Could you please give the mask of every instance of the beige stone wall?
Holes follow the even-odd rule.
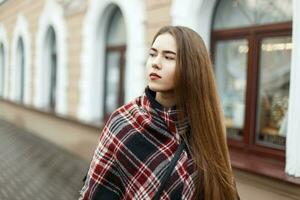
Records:
[[[160,27],[171,24],[171,19],[170,12],[172,0],[163,0],[157,1],[149,0],[145,0],[146,14],[146,25],[146,29],[145,31],[147,35],[146,36],[146,42],[149,46],[151,44],[153,37]]]
[[[83,23],[87,8],[88,1],[82,1],[81,5],[74,8],[68,4],[64,4],[62,0],[58,1],[63,6],[65,13],[67,36],[66,41],[68,52],[67,64],[68,76],[68,86],[67,90],[68,108],[68,116],[71,118],[76,118],[79,102],[79,85],[81,66],[80,59],[82,47],[82,31]],[[45,1],[41,0],[9,0],[0,6],[0,21],[4,26],[7,32],[9,47],[9,65],[11,64],[11,44],[18,13],[22,13],[28,22],[31,42],[31,56],[32,72],[31,81],[32,101],[35,94],[35,88],[34,81],[36,77],[36,68],[35,64],[36,56],[36,38],[38,30],[39,17],[41,16],[44,7]],[[145,0],[146,16],[145,25],[146,31],[146,44],[150,44],[154,35],[160,27],[171,24],[171,18],[170,14],[171,0],[161,0],[159,1]],[[9,67],[9,74],[11,73]],[[10,87],[9,83],[8,87]]]
[[[38,25],[38,19],[41,13],[44,1],[38,0],[35,1],[31,0],[8,0],[0,6],[0,23],[4,26],[7,33],[9,49],[9,66],[8,70],[9,74],[9,80],[8,84],[9,92],[11,87],[10,82],[11,66],[11,50],[13,34],[15,27],[18,14],[22,14],[26,19],[28,23],[28,26],[30,34],[31,45],[31,49],[32,55],[31,53],[32,67],[32,74],[31,85],[32,97],[34,94],[34,86],[35,70],[34,66],[35,56],[35,39],[37,31]]]
[[[68,75],[68,86],[67,90],[68,108],[68,116],[71,118],[76,118],[79,101],[79,89],[78,85],[80,73],[80,59],[82,39],[81,35],[82,33],[82,25],[86,11],[87,5],[87,1],[82,1],[81,5],[74,8],[67,4],[63,4],[63,1],[57,1],[64,7],[67,33],[66,43],[68,51],[67,65]],[[9,49],[9,66],[8,70],[10,79],[11,75],[11,48],[13,33],[15,27],[18,14],[23,14],[28,23],[31,43],[31,65],[32,70],[31,81],[31,101],[32,106],[35,93],[35,85],[34,81],[36,77],[36,68],[35,64],[36,56],[36,38],[38,30],[39,17],[41,16],[44,7],[45,1],[41,0],[9,0],[0,6],[0,22],[5,28],[7,32]],[[8,82],[8,88],[10,88],[10,80]]]
[[[87,0],[81,7],[74,10],[68,10],[66,17],[67,30],[68,34],[67,40],[68,50],[68,75],[69,73],[68,80],[68,113],[71,118],[77,118],[77,112],[79,105],[79,85],[81,66],[80,59],[82,47],[82,31],[84,18],[86,13],[87,5]]]

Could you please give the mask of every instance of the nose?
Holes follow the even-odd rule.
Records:
[[[157,55],[152,61],[151,66],[152,64],[152,68],[159,69],[161,69],[161,56]]]

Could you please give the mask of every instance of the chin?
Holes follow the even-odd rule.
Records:
[[[160,87],[159,88],[156,84],[148,83],[148,88],[149,86],[150,90],[157,92],[158,92],[158,91]]]
[[[156,83],[149,82],[148,85],[151,90],[155,92],[166,92],[174,89],[172,88],[166,87]]]

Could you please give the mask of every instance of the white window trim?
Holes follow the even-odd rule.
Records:
[[[67,28],[64,17],[63,9],[60,4],[53,0],[47,0],[43,9],[42,14],[39,19],[38,30],[36,40],[36,58],[35,62],[36,66],[35,93],[35,105],[37,108],[44,109],[48,107],[49,95],[50,91],[45,90],[47,83],[42,80],[46,80],[42,78],[49,75],[46,74],[47,70],[43,70],[44,67],[43,58],[45,50],[45,42],[47,34],[48,29],[51,25],[54,28],[56,36],[57,48],[57,70],[56,99],[56,103],[55,112],[61,115],[66,115],[68,110],[67,103],[68,74],[67,65],[67,39],[66,41],[67,33]]]
[[[186,0],[185,1],[179,0],[174,0],[171,6],[171,12],[170,14],[172,18],[172,25],[179,25],[186,26],[191,28],[200,34],[204,41],[208,49],[210,48],[210,43],[211,27],[212,19],[214,12],[214,8],[217,2],[217,0]]]
[[[8,86],[9,80],[9,49],[7,33],[5,28],[3,24],[0,23],[0,43],[2,43],[4,48],[4,55],[5,59],[4,68],[5,73],[4,76],[4,96],[5,98],[9,98],[9,90]]]
[[[287,174],[300,177],[300,158],[299,154],[300,150],[300,136],[299,132],[300,128],[299,118],[298,116],[300,112],[300,86],[300,68],[298,67],[300,64],[300,15],[298,11],[300,8],[300,1],[293,1],[293,30],[292,39],[293,43],[292,61],[291,72],[290,89],[289,104],[288,125],[287,135],[286,152],[286,166],[285,170]],[[198,1],[188,0],[184,1],[178,0],[174,0],[171,8],[172,24],[175,25],[181,25],[190,27],[197,31],[203,38],[208,48],[210,47],[210,38],[212,18],[213,17],[216,0],[196,0]]]
[[[80,90],[80,102],[78,112],[78,117],[80,120],[89,122],[95,119],[103,119],[103,111],[101,111],[103,102],[103,77],[98,77],[102,74],[104,74],[104,61],[105,31],[107,28],[107,24],[109,12],[107,9],[112,4],[114,4],[120,8],[125,21],[127,46],[126,50],[125,89],[125,103],[140,95],[144,89],[145,85],[145,48],[144,17],[145,15],[143,2],[139,0],[130,0],[126,1],[120,0],[89,0],[88,10],[83,24],[84,24],[82,35],[83,35],[83,48],[81,56],[81,75],[79,84]],[[99,49],[95,49],[95,44],[99,44]],[[95,107],[99,107],[100,103],[100,109],[95,109]],[[100,92],[95,93],[95,89]]]
[[[300,6],[300,1],[293,1],[293,30],[292,37],[293,44],[292,59],[291,72],[290,85],[290,89],[288,121],[288,129],[286,147],[286,169],[287,174],[295,176],[300,177],[300,127],[299,119],[300,107],[300,86],[299,88],[300,82],[300,67],[299,69],[300,61],[300,16],[299,12]]]
[[[31,87],[32,83],[31,78],[32,71],[31,56],[31,38],[28,27],[28,23],[25,17],[21,14],[17,15],[17,20],[13,34],[11,51],[11,80],[10,99],[14,101],[18,99],[19,95],[17,91],[17,85],[20,81],[16,75],[16,71],[18,66],[16,66],[17,55],[18,41],[21,37],[24,43],[24,56],[25,60],[24,67],[24,84],[25,82],[24,91],[24,103],[28,105],[31,104]]]

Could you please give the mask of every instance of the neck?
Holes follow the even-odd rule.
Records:
[[[163,92],[156,92],[156,98],[155,96],[156,101],[157,101],[163,106],[167,108],[169,108],[175,105],[176,103],[175,94],[174,96],[174,91],[172,90],[173,91]]]

